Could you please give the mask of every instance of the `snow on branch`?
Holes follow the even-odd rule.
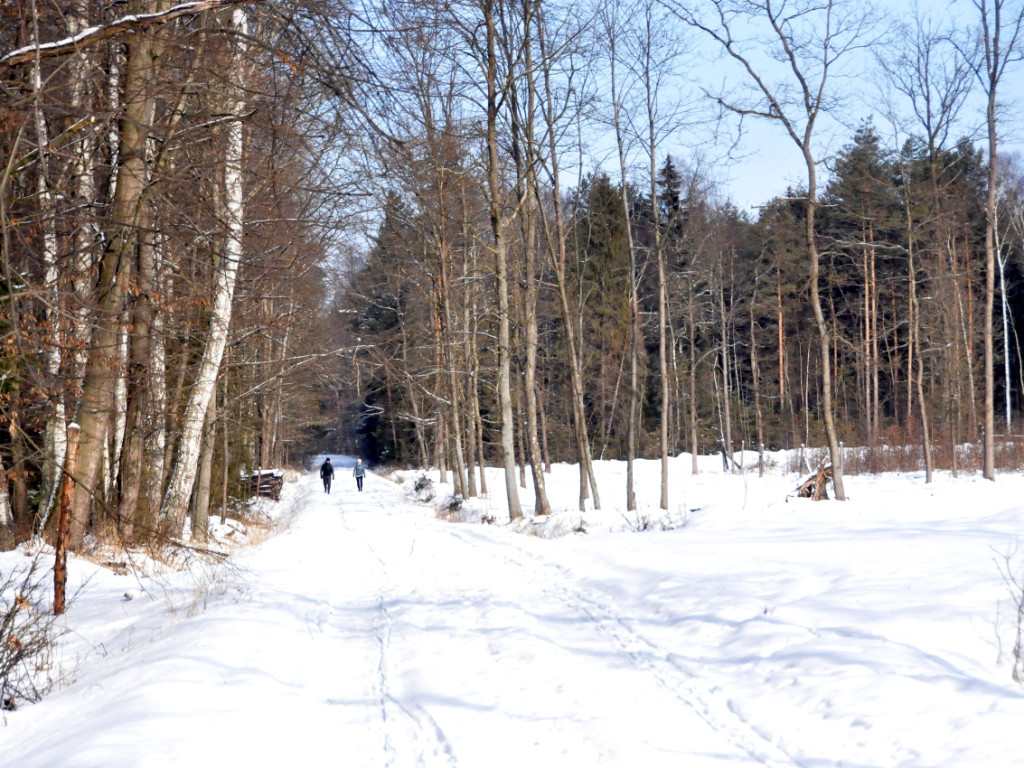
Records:
[[[133,31],[157,24],[163,24],[182,16],[257,1],[255,0],[197,0],[183,3],[166,10],[149,14],[135,14],[126,16],[110,24],[89,27],[72,36],[56,41],[25,46],[0,57],[0,65],[12,66],[30,62],[38,56],[45,58],[57,56],[73,52],[82,47],[127,31]]]

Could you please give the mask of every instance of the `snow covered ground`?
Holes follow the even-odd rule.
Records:
[[[785,473],[726,475],[715,458],[691,477],[689,456],[673,463],[672,510],[664,517],[657,511],[658,463],[639,462],[640,511],[624,514],[624,464],[601,462],[598,469],[603,511],[578,514],[576,468],[557,465],[547,480],[557,513],[552,520],[508,526],[500,473],[489,472],[490,500],[467,502],[460,525],[439,521],[432,507],[411,502],[396,483],[371,474],[361,495],[343,468],[326,496],[314,472],[289,485],[276,509],[281,532],[214,567],[148,578],[114,574],[80,558],[71,558],[71,589],[79,594],[61,623],[67,630],[52,660],[65,681],[40,703],[0,714],[0,766],[447,766],[628,766],[634,768],[725,766],[1019,766],[1024,689],[1011,680],[1017,615],[1000,566],[1024,569],[1024,552],[1016,554],[1024,522],[1024,476],[1002,474],[997,482],[942,476],[930,487],[918,475],[847,476],[848,503],[787,499],[800,477]],[[2,553],[0,570],[24,567],[24,553]],[[437,500],[451,491],[435,483]]]

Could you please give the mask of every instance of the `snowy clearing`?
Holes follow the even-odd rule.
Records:
[[[278,510],[281,532],[216,566],[152,578],[118,575],[79,558],[70,559],[71,592],[79,592],[61,623],[68,630],[51,660],[65,682],[40,703],[1,714],[0,766],[342,765],[353,766],[767,766],[1010,766],[1019,764],[1019,725],[1024,719],[1024,689],[1011,680],[1016,617],[1000,565],[1022,568],[1024,554],[1016,554],[1024,516],[1024,477],[1004,474],[996,483],[944,476],[928,487],[918,475],[848,476],[846,504],[788,499],[798,475],[723,475],[719,459],[707,459],[700,476],[689,475],[689,457],[674,459],[671,515],[656,514],[658,463],[638,462],[641,513],[624,514],[624,464],[599,462],[603,512],[576,513],[576,468],[557,465],[547,481],[557,514],[549,521],[508,526],[499,472],[488,473],[491,500],[466,502],[463,519],[495,515],[498,525],[442,523],[431,507],[410,502],[397,484],[371,474],[361,495],[343,468],[327,496],[314,472],[287,486]],[[28,557],[0,553],[0,569],[23,568]]]

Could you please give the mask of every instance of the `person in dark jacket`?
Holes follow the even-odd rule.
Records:
[[[324,489],[326,493],[330,493],[332,478],[333,480],[334,472],[329,456],[322,465],[320,469],[320,476],[324,484]]]
[[[355,467],[353,471],[353,476],[356,478],[358,491],[361,492],[363,489],[363,481],[366,471],[361,459],[358,459]]]

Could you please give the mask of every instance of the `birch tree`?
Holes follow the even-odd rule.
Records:
[[[14,518],[12,512],[8,487],[7,473],[4,467],[2,455],[0,455],[0,545],[6,545],[9,540],[13,541],[14,535]]]
[[[161,517],[170,524],[172,532],[177,535],[183,530],[190,497],[196,476],[205,420],[210,400],[214,393],[230,325],[233,297],[238,269],[242,256],[244,225],[244,191],[243,162],[244,140],[243,122],[246,110],[247,50],[248,18],[244,8],[238,6],[232,10],[232,93],[227,112],[232,118],[227,127],[223,185],[224,189],[222,217],[226,229],[223,250],[217,266],[211,301],[210,323],[204,351],[183,418],[176,459],[161,509]]]
[[[61,307],[62,301],[58,268],[58,246],[56,226],[56,207],[53,193],[50,188],[50,136],[41,101],[42,81],[42,58],[38,51],[40,45],[39,12],[33,0],[31,27],[36,54],[31,63],[31,81],[33,97],[32,112],[37,152],[37,179],[36,192],[38,201],[42,246],[43,277],[47,292],[46,317],[50,337],[44,352],[46,371],[52,381],[56,382],[59,378],[61,366]],[[63,388],[58,388],[55,394],[52,414],[47,425],[45,447],[47,455],[53,458],[44,465],[44,480],[39,514],[41,525],[45,525],[56,501],[66,445],[66,407]]]

